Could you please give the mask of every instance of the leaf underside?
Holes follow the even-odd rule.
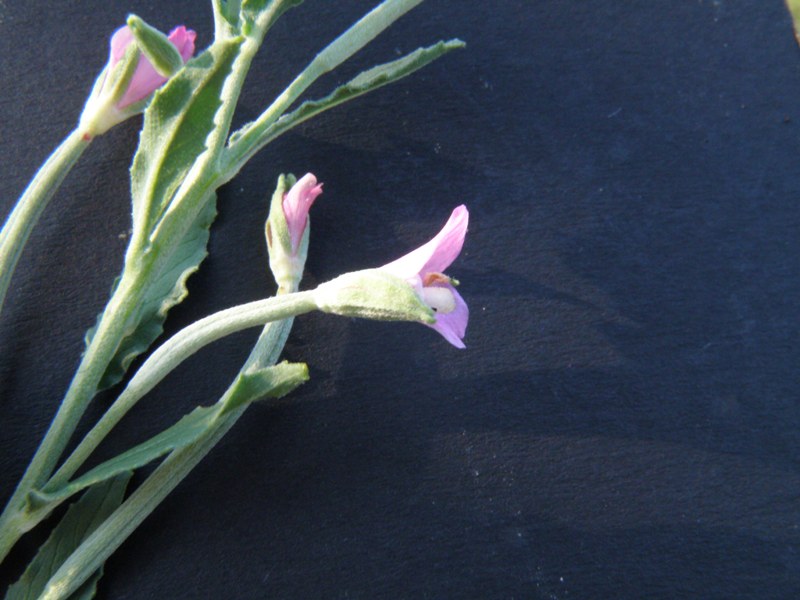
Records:
[[[183,301],[188,294],[186,282],[190,275],[194,273],[207,255],[207,246],[210,235],[210,227],[216,217],[216,206],[213,196],[185,236],[166,253],[162,253],[163,258],[168,258],[148,282],[148,287],[134,313],[129,320],[127,332],[122,340],[99,385],[100,390],[113,386],[120,381],[135,358],[148,349],[155,339],[161,335],[169,309]],[[90,343],[99,322],[103,316],[101,312],[96,325],[86,333],[86,344]],[[118,283],[117,281],[112,289],[112,294]]]

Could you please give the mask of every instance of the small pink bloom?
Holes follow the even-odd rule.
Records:
[[[427,243],[406,255],[382,267],[380,269],[407,281],[413,286],[419,295],[436,313],[436,321],[431,327],[437,331],[449,342],[457,348],[466,348],[463,342],[469,317],[468,307],[447,276],[443,273],[457,257],[461,251],[468,225],[468,209],[462,205],[454,209],[449,219],[441,231]]]
[[[129,105],[142,100],[166,82],[167,78],[160,76],[146,57],[142,55],[126,92],[117,104],[119,110]],[[172,30],[168,37],[170,41],[177,49],[185,63],[194,54],[195,46],[196,32],[187,29],[183,25]],[[113,68],[122,58],[128,45],[133,42],[134,37],[128,26],[123,26],[113,34],[110,44],[111,48],[109,63],[109,69]]]
[[[318,184],[315,175],[308,173],[298,180],[284,196],[282,204],[284,214],[289,232],[293,254],[297,253],[300,244],[307,224],[307,217],[310,209],[317,196],[322,192],[322,184]]]

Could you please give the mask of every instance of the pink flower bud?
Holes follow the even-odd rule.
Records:
[[[307,223],[309,210],[317,196],[322,193],[322,184],[318,184],[315,175],[308,173],[296,182],[284,196],[282,206],[290,237],[293,254],[297,254]]]
[[[406,255],[380,268],[382,270],[405,280],[413,287],[419,296],[436,314],[436,322],[430,326],[441,334],[449,342],[457,348],[465,348],[463,341],[468,323],[469,311],[466,303],[454,287],[454,281],[442,273],[457,257],[461,251],[467,230],[469,214],[466,206],[462,205],[454,210],[442,230],[430,241]]]
[[[166,82],[168,79],[158,74],[150,62],[145,56],[141,55],[135,72],[125,93],[117,103],[116,108],[122,109],[145,98]],[[195,47],[196,32],[188,29],[184,26],[179,26],[172,30],[168,38],[178,51],[185,63],[194,53]],[[134,36],[127,25],[118,29],[111,38],[110,47],[109,71],[122,59],[129,44],[133,42]]]

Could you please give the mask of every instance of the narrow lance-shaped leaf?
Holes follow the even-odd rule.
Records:
[[[184,235],[161,241],[157,249],[149,247],[150,234],[195,162],[206,150],[206,141],[217,126],[215,116],[220,107],[222,88],[236,58],[241,40],[236,39],[216,44],[189,63],[158,92],[147,110],[139,147],[131,170],[134,228],[130,252],[138,253],[134,264],[151,255],[154,265],[137,303],[137,308],[126,324],[126,333],[100,384],[100,389],[113,385],[121,379],[133,359],[148,348],[161,333],[168,310],[187,296],[185,281],[205,258],[210,226],[216,215],[215,196],[211,190],[199,200],[199,211]],[[90,343],[97,326],[87,332],[86,341]]]
[[[401,79],[407,76],[453,50],[462,48],[466,45],[459,39],[441,41],[428,47],[418,49],[399,59],[379,65],[361,73],[349,82],[337,88],[330,94],[322,99],[304,102],[297,109],[283,116],[271,125],[263,126],[257,123],[247,124],[231,136],[228,152],[224,157],[226,167],[232,175],[258,151],[280,135],[299,124],[331,108]]]
[[[129,320],[127,332],[122,340],[99,385],[99,389],[108,388],[121,380],[131,363],[138,355],[147,350],[152,343],[163,331],[163,324],[166,319],[169,309],[181,302],[188,293],[186,282],[188,278],[198,267],[207,254],[207,245],[210,233],[210,227],[216,215],[215,203],[213,199],[205,203],[204,209],[184,237],[179,240],[171,247],[162,251],[163,261],[150,280],[147,288],[134,313]],[[86,333],[86,344],[91,343],[97,324]],[[118,280],[112,288],[112,295],[118,283]],[[98,323],[103,316],[101,313],[98,317]]]
[[[270,20],[265,24],[267,29],[273,23],[284,13],[291,8],[302,4],[304,0],[245,0],[241,3],[240,14],[240,18],[246,25],[253,25],[258,21],[266,17]]]
[[[77,501],[67,511],[17,582],[9,588],[5,600],[34,600],[39,597],[49,579],[80,544],[85,539],[122,503],[125,490],[131,476],[131,472],[118,472],[115,476],[93,486]],[[93,597],[96,584],[102,574],[101,567],[69,598],[82,600]]]
[[[175,424],[152,438],[101,464],[57,490],[45,490],[33,493],[29,499],[34,508],[59,503],[83,489],[116,476],[120,473],[137,469],[170,452],[190,445],[214,427],[218,420],[230,412],[254,402],[268,398],[280,398],[308,380],[308,371],[305,364],[284,362],[274,366],[244,371],[239,374],[228,393],[217,403],[208,407],[199,407],[183,417]]]
[[[209,49],[190,62],[157,93],[146,112],[138,150],[131,169],[131,188],[133,205],[134,235],[149,236],[159,218],[168,207],[175,193],[198,158],[206,149],[206,141],[216,127],[215,117],[221,106],[222,89],[240,49],[242,38],[234,38],[213,44]]]
[[[384,0],[322,50],[257,119],[252,125],[251,130],[256,132],[268,127],[282,115],[319,77],[333,70],[360,50],[403,15],[421,3],[423,0]],[[251,0],[251,4],[260,4],[264,0]]]

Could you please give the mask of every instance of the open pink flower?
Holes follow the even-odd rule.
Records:
[[[309,210],[318,195],[322,193],[322,184],[318,184],[315,175],[308,173],[293,185],[283,198],[282,205],[291,241],[292,253],[296,254],[300,245],[307,223]]]
[[[468,306],[456,290],[451,279],[443,273],[458,256],[462,248],[468,225],[468,210],[463,204],[454,209],[449,219],[441,231],[427,243],[406,255],[380,268],[380,269],[407,281],[413,286],[422,300],[436,312],[436,322],[430,326],[441,334],[449,342],[457,348],[466,348],[463,342],[469,317]]]
[[[120,109],[142,100],[166,82],[168,79],[158,74],[148,59],[142,55],[127,90],[117,104],[117,108]],[[179,26],[171,31],[168,38],[178,51],[185,63],[194,53],[195,47],[196,32],[187,29],[183,26]],[[118,29],[111,38],[110,46],[109,71],[122,59],[129,44],[133,42],[134,38],[133,34],[127,25]]]

